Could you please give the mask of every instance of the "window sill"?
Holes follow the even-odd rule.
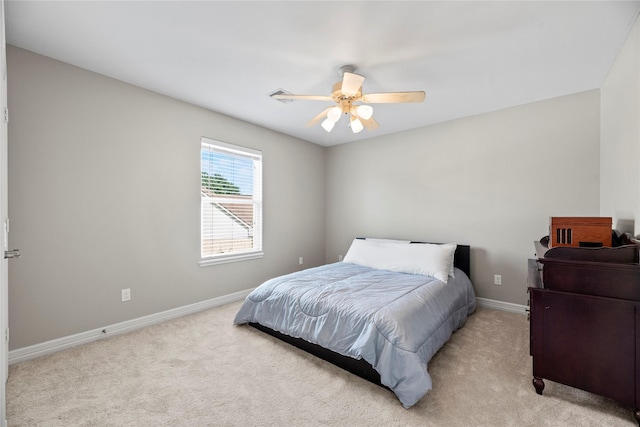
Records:
[[[214,257],[201,259],[199,263],[199,267],[205,267],[209,266],[242,261],[263,258],[264,254],[261,250],[256,252],[252,252],[237,254],[222,255]]]

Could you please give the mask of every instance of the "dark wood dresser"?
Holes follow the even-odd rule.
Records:
[[[536,241],[536,259],[529,260],[530,328],[530,352],[533,359],[533,384],[537,393],[541,395],[545,386],[544,379],[564,384],[613,399],[633,409],[636,420],[640,423],[640,266],[638,262],[638,245],[632,244],[615,247],[589,248],[559,247],[548,250]]]

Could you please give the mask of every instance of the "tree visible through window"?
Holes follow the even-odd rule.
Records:
[[[262,256],[262,152],[212,140],[202,137],[201,150],[201,265],[206,265]]]

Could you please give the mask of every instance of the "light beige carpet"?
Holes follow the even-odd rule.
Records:
[[[435,356],[429,365],[434,387],[414,408],[404,409],[392,393],[249,327],[234,327],[231,322],[240,304],[234,303],[175,320],[11,366],[7,391],[7,411],[9,426],[575,426],[636,426],[631,410],[605,398],[547,381],[543,397],[536,394],[531,383],[532,366],[529,351],[528,323],[525,316],[480,308]]]

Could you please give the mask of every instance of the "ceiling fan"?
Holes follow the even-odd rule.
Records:
[[[384,103],[413,103],[422,102],[425,98],[425,91],[397,92],[362,94],[362,84],[366,77],[354,73],[355,69],[354,65],[344,65],[339,69],[343,79],[333,85],[332,95],[297,95],[285,93],[281,91],[271,94],[272,98],[284,101],[303,100],[334,101],[337,105],[328,107],[307,123],[307,127],[312,126],[324,118],[321,126],[329,133],[343,114],[349,116],[349,125],[354,133],[358,133],[364,129],[373,130],[380,126],[373,118],[373,107],[365,104]]]

